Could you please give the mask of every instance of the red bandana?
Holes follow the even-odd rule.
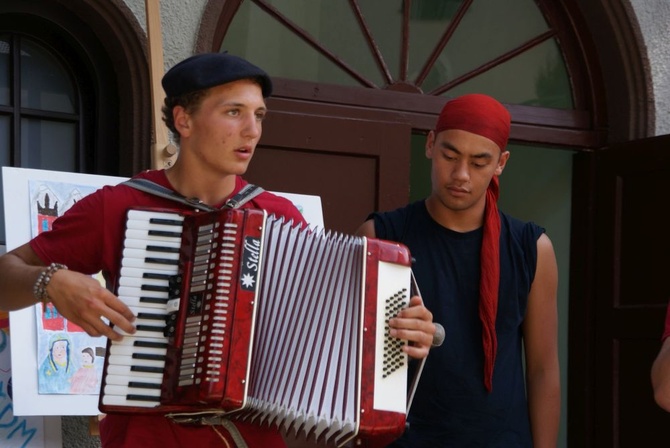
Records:
[[[499,181],[497,176],[493,176],[486,193],[486,203],[481,254],[481,271],[479,313],[483,328],[482,337],[484,356],[484,382],[488,392],[492,390],[493,371],[497,350],[497,340],[495,326],[497,312],[500,269],[499,247],[500,229],[500,218],[498,213],[497,202],[499,195]],[[464,130],[490,139],[504,152],[509,135],[511,118],[506,108],[493,98],[480,94],[468,94],[449,101],[444,107],[437,122],[435,133],[450,129]]]

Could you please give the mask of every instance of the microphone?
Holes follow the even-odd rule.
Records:
[[[445,337],[445,332],[444,327],[440,324],[438,323],[434,323],[435,327],[436,327],[436,331],[434,335],[432,343],[432,347],[438,347],[442,345],[444,341]]]

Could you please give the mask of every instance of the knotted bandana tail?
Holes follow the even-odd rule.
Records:
[[[499,194],[499,182],[498,177],[494,175],[487,189],[486,196],[486,205],[481,253],[481,271],[479,313],[482,324],[482,334],[484,357],[484,381],[486,389],[491,393],[494,366],[497,350],[497,341],[495,325],[498,305],[498,296],[500,272],[499,242],[501,225],[497,205]]]

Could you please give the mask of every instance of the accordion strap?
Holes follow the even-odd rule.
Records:
[[[211,426],[228,447],[228,438],[233,442],[236,448],[249,448],[243,436],[233,422],[222,413],[204,411],[200,413],[166,414],[166,417],[179,424],[185,424]],[[220,427],[226,430],[228,437],[227,437],[216,428]]]
[[[215,425],[222,426],[228,433],[232,439],[235,444],[236,448],[248,448],[248,445],[244,439],[242,435],[232,421],[219,417],[220,421],[211,424],[213,425],[212,428],[222,439],[222,440],[226,441],[225,437],[217,430]]]
[[[204,203],[198,198],[189,198],[147,179],[134,178],[121,183],[147,193],[176,201],[204,211],[215,211],[219,210]],[[264,188],[252,184],[248,184],[243,188],[234,196],[226,201],[222,208],[229,208],[234,209],[238,208],[263,192]]]
[[[410,410],[414,397],[427,357],[421,359],[419,366],[416,369],[409,388],[408,393],[406,412],[407,416],[409,414]],[[411,288],[411,296],[417,295],[422,296],[413,272],[412,270],[411,275],[411,279],[412,283]],[[436,347],[442,344],[441,340],[439,344],[435,344],[435,337],[433,347]]]

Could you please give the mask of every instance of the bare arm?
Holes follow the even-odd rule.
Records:
[[[529,295],[527,312],[523,326],[526,361],[526,376],[529,411],[533,443],[535,448],[556,447],[560,420],[560,378],[557,336],[558,328],[557,305],[557,289],[558,279],[557,266],[553,247],[549,238],[544,233],[537,241],[538,253],[536,274]]]
[[[0,257],[0,292],[0,309],[7,311],[15,311],[32,305],[38,302],[33,294],[33,287],[40,273],[45,269],[45,265],[37,256],[27,243]],[[53,277],[60,276],[57,272]]]
[[[410,299],[409,306],[400,311],[396,317],[389,320],[390,332],[391,336],[406,340],[411,344],[406,344],[403,349],[409,356],[419,359],[426,357],[432,345],[433,339],[436,329],[432,321],[432,314],[423,304],[421,297],[415,296]],[[374,220],[368,220],[361,225],[355,234],[371,238],[375,238]]]
[[[660,350],[656,358],[653,363],[651,371],[651,378],[654,394],[654,399],[659,406],[665,410],[670,412],[670,338],[666,338],[662,345]]]
[[[46,288],[48,294],[59,313],[72,322],[80,326],[91,336],[105,336],[115,340],[121,339],[120,335],[112,330],[100,317],[105,317],[127,332],[132,333],[136,330],[131,322],[135,319],[127,306],[92,277],[71,270],[57,270]],[[27,243],[0,257],[0,309],[8,311],[18,310],[38,303],[33,293],[33,287],[39,275],[46,267],[42,261]]]

